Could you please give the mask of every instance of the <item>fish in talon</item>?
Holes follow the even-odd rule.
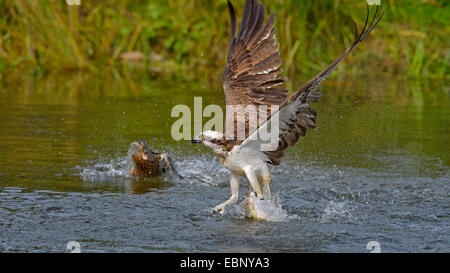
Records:
[[[253,191],[250,191],[246,193],[244,201],[245,215],[245,216],[249,218],[260,219],[265,219],[259,215],[259,212],[256,206],[255,202],[255,198],[258,198],[257,195],[257,193]],[[259,198],[261,200],[263,200],[263,198]]]
[[[132,176],[140,176],[153,177],[161,175],[169,171],[181,178],[184,178],[175,170],[174,166],[173,161],[170,156],[166,153],[161,154],[157,151],[149,148],[147,141],[143,139],[138,142],[134,142],[130,144],[128,151],[128,159],[131,164],[132,168],[130,172]]]

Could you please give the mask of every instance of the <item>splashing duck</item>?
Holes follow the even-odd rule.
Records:
[[[150,149],[146,140],[143,139],[138,142],[131,143],[129,148],[127,157],[132,166],[131,173],[134,176],[142,176],[153,177],[158,176],[164,173],[169,170],[176,175],[181,178],[183,177],[175,170],[172,160],[167,153],[159,154],[156,150]]]

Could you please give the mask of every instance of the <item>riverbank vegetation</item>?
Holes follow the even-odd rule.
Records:
[[[40,0],[8,0],[0,2],[0,70],[2,74],[18,70],[30,73],[45,73],[86,70],[97,74],[112,69],[145,69],[154,77],[168,74],[190,79],[212,75],[220,79],[221,69],[224,65],[228,48],[230,24],[226,0],[201,0],[193,1],[167,0],[138,1],[132,0],[82,1],[80,6],[70,6],[64,1]],[[387,0],[382,2],[382,8],[386,13],[376,30],[371,35],[344,63],[337,73],[356,74],[382,73],[415,77],[443,78],[448,75],[448,64],[450,60],[449,37],[450,8],[447,1],[433,0],[409,0],[401,1]],[[307,1],[287,0],[264,0],[268,12],[277,12],[276,28],[285,72],[291,78],[296,72],[306,78],[319,71],[343,52],[351,43],[354,31],[352,19],[362,28],[366,13],[365,1],[359,0],[346,1],[338,0]],[[233,0],[240,19],[245,1]]]

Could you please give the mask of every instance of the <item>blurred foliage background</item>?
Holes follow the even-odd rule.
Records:
[[[146,69],[154,78],[163,74],[192,79],[213,74],[220,79],[228,48],[230,20],[226,0],[198,0],[192,1],[170,0],[121,0],[93,1],[81,0],[80,6],[69,6],[64,0],[1,0],[0,5],[0,70],[2,74],[17,69],[30,73],[44,74],[65,71],[88,71],[96,73],[119,68]],[[383,19],[367,40],[344,61],[337,73],[355,74],[382,73],[401,76],[440,78],[447,78],[449,61],[450,13],[449,2],[445,0],[382,0],[382,8],[386,13]],[[306,78],[319,71],[341,54],[352,42],[354,30],[352,19],[362,28],[366,13],[366,3],[362,0],[323,0],[319,1],[295,0],[264,0],[267,13],[276,12],[277,37],[280,43],[285,73],[292,78],[295,72]],[[233,0],[239,23],[245,0]]]

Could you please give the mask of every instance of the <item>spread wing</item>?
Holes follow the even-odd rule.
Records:
[[[279,45],[276,40],[274,26],[275,14],[271,15],[264,25],[265,11],[263,3],[256,0],[246,0],[244,13],[238,35],[236,37],[236,20],[233,5],[228,0],[228,4],[231,20],[231,38],[226,67],[223,74],[223,85],[227,107],[226,116],[227,127],[225,131],[227,136],[231,136],[236,140],[238,128],[245,128],[245,138],[257,128],[258,122],[253,122],[254,118],[267,120],[272,105],[280,105],[285,103],[288,90],[275,86],[284,83],[285,79],[277,76],[283,71],[280,67],[281,63],[279,56]],[[252,106],[266,105],[268,111],[263,111],[258,114],[257,107]],[[241,106],[234,111],[230,111],[229,106]],[[232,125],[234,130],[230,130],[228,125]]]
[[[274,165],[279,165],[286,149],[290,146],[294,146],[298,140],[300,136],[305,136],[307,129],[314,129],[316,126],[316,117],[317,113],[314,109],[310,108],[308,102],[315,102],[319,100],[320,96],[317,92],[320,86],[320,83],[324,80],[334,71],[337,66],[359,43],[365,39],[383,17],[384,11],[377,20],[378,6],[370,24],[368,24],[369,16],[369,6],[367,6],[367,15],[365,25],[360,33],[355,23],[355,38],[353,44],[335,61],[315,76],[287,99],[278,112],[272,115],[272,117],[253,134],[240,145],[244,145],[254,146],[253,148],[262,150],[268,157],[268,162]],[[279,129],[277,141],[272,146],[262,149],[261,134],[267,134],[269,125],[272,129],[276,126]],[[274,124],[278,123],[278,127]]]

